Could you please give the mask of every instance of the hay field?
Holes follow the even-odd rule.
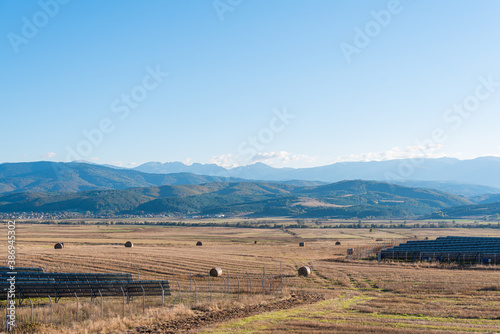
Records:
[[[277,275],[282,269],[287,292],[306,291],[323,294],[325,300],[308,305],[273,311],[241,318],[225,320],[207,327],[202,325],[195,332],[204,331],[218,333],[252,332],[347,333],[452,333],[473,332],[493,333],[500,332],[500,271],[495,268],[474,268],[460,269],[432,264],[419,264],[379,263],[375,261],[344,261],[347,248],[374,247],[382,240],[401,240],[412,237],[433,239],[438,236],[455,235],[500,236],[499,229],[375,229],[371,232],[367,229],[294,229],[296,236],[279,229],[262,229],[215,227],[176,227],[132,225],[90,226],[19,224],[16,229],[18,266],[41,266],[50,271],[107,272],[129,272],[139,279],[171,279],[174,274],[177,279],[191,275],[206,275],[211,267],[219,266],[231,276],[243,278],[246,273],[259,274],[264,269]],[[167,319],[192,315],[190,310],[177,311],[178,315],[160,315],[150,311],[148,318],[112,320],[117,326],[106,327],[111,332],[132,331],[142,323],[149,324],[157,317]],[[310,265],[314,273],[308,278],[298,277],[295,272],[302,265]],[[53,332],[78,333],[82,327],[68,326]],[[106,332],[96,321],[88,332]],[[55,242],[64,242],[64,250],[53,249]],[[0,249],[6,253],[6,238],[1,238]],[[134,243],[134,248],[126,248],[122,245],[129,240]],[[197,241],[202,241],[203,247],[194,246]],[[305,247],[298,247],[299,242],[305,242]],[[334,244],[340,240],[340,247]]]

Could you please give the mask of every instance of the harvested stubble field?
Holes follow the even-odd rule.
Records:
[[[37,332],[53,333],[130,332],[179,332],[183,331],[225,333],[245,332],[356,333],[500,333],[500,269],[489,267],[458,268],[454,265],[419,263],[379,263],[375,261],[344,261],[347,248],[372,248],[382,243],[376,240],[404,239],[415,236],[419,238],[454,235],[500,236],[500,230],[486,229],[433,229],[375,230],[371,232],[367,229],[294,229],[295,237],[279,229],[261,229],[214,227],[166,227],[131,225],[98,226],[30,225],[19,224],[16,229],[17,243],[17,260],[21,266],[42,266],[50,271],[107,272],[131,272],[136,279],[172,279],[173,275],[186,285],[190,275],[203,278],[212,267],[219,266],[234,280],[237,276],[243,280],[247,272],[258,277],[264,268],[268,274],[278,275],[281,267],[284,277],[284,291],[274,296],[244,295],[237,301],[218,300],[214,305],[209,305],[206,294],[197,305],[171,309],[161,308],[161,304],[150,308],[143,317],[139,303],[124,320],[119,317],[102,320],[93,315],[79,324],[40,325],[32,327]],[[307,278],[296,276],[297,269],[303,265],[310,265],[314,273]],[[96,306],[84,301],[82,307],[90,313],[99,314]],[[64,250],[53,250],[54,243],[64,242]],[[134,243],[133,249],[122,246],[128,239]],[[119,302],[106,307],[121,309]],[[0,246],[5,250],[7,245],[3,239]],[[67,301],[68,308],[73,307],[74,301]],[[305,247],[299,247],[298,242],[305,242]],[[204,246],[194,246],[200,240]],[[334,246],[338,239],[343,245]],[[65,306],[64,299],[58,307]]]

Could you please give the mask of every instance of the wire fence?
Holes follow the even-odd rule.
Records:
[[[384,239],[381,243],[377,244],[362,245],[358,245],[352,248],[347,248],[346,260],[376,259],[378,255],[382,250],[390,248],[406,242],[411,239],[406,239],[400,238],[402,239]]]
[[[284,287],[284,276],[281,272],[275,273],[263,270],[234,274],[227,273],[218,277],[212,277],[207,273],[206,275],[189,273],[177,274],[173,271],[168,278],[169,288],[166,292],[163,288],[157,295],[152,295],[143,288],[142,295],[129,296],[124,290],[121,296],[104,296],[99,290],[91,297],[79,295],[75,290],[73,297],[65,297],[57,299],[54,295],[47,295],[47,297],[16,299],[15,323],[17,328],[30,323],[42,323],[64,325],[93,319],[117,317],[130,317],[144,315],[151,309],[171,308],[181,304],[191,308],[196,305],[217,303],[223,301],[236,301],[241,298],[256,295],[267,295],[271,297],[281,292]],[[0,328],[11,331],[16,329],[10,327],[9,300],[3,299],[0,303],[0,309],[6,310],[0,318]],[[136,277],[143,279],[152,277],[146,277],[139,272]]]

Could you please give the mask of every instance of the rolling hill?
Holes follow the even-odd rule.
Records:
[[[111,189],[119,190],[138,187],[146,187],[166,185],[201,184],[212,182],[240,182],[246,180],[237,178],[221,176],[210,176],[184,172],[165,174],[159,174],[145,173],[130,169],[122,168],[115,168],[88,163],[76,162],[67,163],[49,162],[30,162],[26,163],[8,163],[0,164],[0,193],[25,192],[57,192],[61,193]],[[310,186],[325,184],[322,182],[295,180],[289,180],[282,183],[293,185]]]
[[[467,199],[443,192],[425,189],[411,188],[373,181],[353,180],[318,186],[301,186],[285,184],[258,182],[215,182],[198,185],[171,185],[133,188],[122,190],[96,190],[74,193],[12,193],[0,195],[0,212],[56,212],[61,211],[127,214],[147,214],[145,213],[180,215],[244,214],[255,216],[276,216],[281,215],[297,217],[410,217],[429,214],[437,210],[449,207],[471,204]]]
[[[158,174],[143,173],[135,170],[111,168],[93,164],[80,163],[30,162],[28,163],[8,163],[0,164],[0,193],[21,192],[77,192],[89,190],[108,189],[124,189],[136,187],[146,187],[164,185],[187,184],[201,184],[209,182],[218,182],[237,181],[241,179],[212,176],[197,175],[192,173]]]
[[[301,175],[309,179],[294,178],[293,174],[304,170],[290,168],[278,169],[261,164],[239,167],[239,171],[254,171],[250,173],[236,173],[237,169],[220,171],[224,168],[213,165],[195,164],[188,166],[181,163],[153,164],[156,168],[145,169],[158,171],[160,173],[152,173],[123,168],[115,168],[83,162],[62,163],[50,162],[30,162],[28,163],[8,163],[0,164],[0,194],[14,192],[77,192],[89,190],[120,189],[166,185],[191,184],[202,184],[212,182],[240,182],[248,179],[234,177],[243,174],[247,177],[254,177],[253,181],[272,182],[300,186],[317,186],[354,178],[344,177],[346,173],[334,169],[330,172],[316,175],[313,168],[313,174],[307,173]],[[479,185],[450,181],[437,181],[391,180],[390,183],[409,187],[433,189],[469,197],[477,197],[477,202],[483,201],[490,194],[500,194],[500,189],[490,186]],[[165,171],[177,171],[174,173],[164,174]],[[348,175],[358,175],[363,173],[348,173]],[[207,172],[209,175],[201,175],[200,172]],[[316,176],[323,179],[316,181]],[[369,164],[365,168],[372,169]],[[328,182],[323,180],[334,180]]]
[[[485,216],[500,215],[500,202],[493,202],[495,203],[480,204],[460,206],[456,207],[448,208],[441,210],[444,217],[454,218],[469,217],[480,217]]]

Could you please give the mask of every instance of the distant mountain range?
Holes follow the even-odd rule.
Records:
[[[440,210],[445,216],[454,217],[462,215],[492,215],[500,212],[500,189],[492,186],[465,183],[461,181],[403,180],[390,180],[391,182],[352,180],[332,182],[328,180],[360,176],[372,177],[383,175],[385,167],[398,165],[401,161],[375,163],[342,163],[323,167],[303,169],[278,169],[262,164],[258,164],[227,170],[215,165],[194,164],[189,166],[179,163],[149,163],[134,169],[119,168],[80,162],[65,163],[49,162],[9,163],[0,164],[0,212],[53,212],[62,211],[125,214],[163,213],[173,215],[209,215],[221,213],[233,215],[243,214],[253,216],[330,217],[387,218],[424,216]],[[436,177],[444,177],[446,165],[449,175],[461,175],[462,180],[473,180],[470,175],[490,176],[493,184],[497,176],[492,174],[498,162],[497,158],[485,158],[463,162],[453,159],[437,159],[421,162],[428,169],[408,175],[412,177],[430,175],[436,170]],[[256,177],[261,180],[248,180],[237,176]],[[463,163],[470,168],[470,172],[459,172],[466,169]],[[202,175],[196,173],[210,173],[214,175]]]
[[[122,189],[167,185],[194,184],[202,184],[212,182],[236,182],[249,181],[235,176],[243,174],[248,177],[252,173],[256,178],[251,181],[262,181],[301,186],[317,186],[348,179],[348,173],[327,176],[321,179],[319,173],[317,178],[311,170],[307,173],[299,169],[276,169],[263,164],[256,164],[235,169],[226,170],[216,165],[193,164],[188,166],[181,163],[170,163],[164,164],[152,163],[141,166],[135,169],[117,168],[101,165],[78,162],[67,163],[49,162],[30,162],[26,163],[8,163],[0,164],[0,193],[33,191],[31,192],[75,192],[91,190]],[[476,197],[478,203],[488,194],[500,194],[500,189],[495,187],[448,181],[391,180],[390,183],[411,187],[433,189],[468,197]],[[307,174],[307,180],[293,178],[298,172]],[[201,172],[211,173],[214,175],[202,175]],[[174,173],[165,174],[168,170]],[[291,174],[289,178],[285,178],[287,174]],[[141,169],[150,172],[140,172]],[[277,179],[271,179],[273,174]],[[281,177],[280,172],[285,174]]]
[[[409,187],[422,188],[432,189],[450,193],[452,194],[465,196],[470,198],[474,201],[482,201],[479,197],[483,196],[484,198],[500,194],[500,188],[488,186],[470,184],[458,182],[448,181],[421,181],[410,180],[406,181],[391,181],[390,183]]]
[[[294,180],[318,181],[330,183],[345,180],[359,179],[368,180],[375,180],[387,182],[414,181],[428,181],[439,182],[445,187],[444,181],[465,185],[478,185],[490,187],[492,192],[498,192],[500,187],[500,157],[482,157],[477,159],[467,160],[460,160],[452,158],[404,160],[374,161],[370,162],[342,162],[320,167],[306,168],[274,168],[264,164],[258,163],[246,166],[227,169],[214,164],[198,164],[186,165],[179,162],[171,162],[167,163],[151,162],[140,165],[135,170],[147,173],[174,173],[185,172],[223,177],[232,177],[255,180],[275,181]]]
[[[319,186],[303,186],[258,182],[217,182],[200,185],[171,185],[135,188],[120,190],[99,190],[64,193],[37,193],[33,192],[11,193],[0,195],[0,212],[57,212],[61,211],[126,214],[212,215],[221,214],[256,216],[268,216],[358,218],[372,217],[377,218],[400,218],[426,215],[445,208],[473,204],[468,200],[462,197],[434,190],[404,187],[381,182],[354,180]]]

